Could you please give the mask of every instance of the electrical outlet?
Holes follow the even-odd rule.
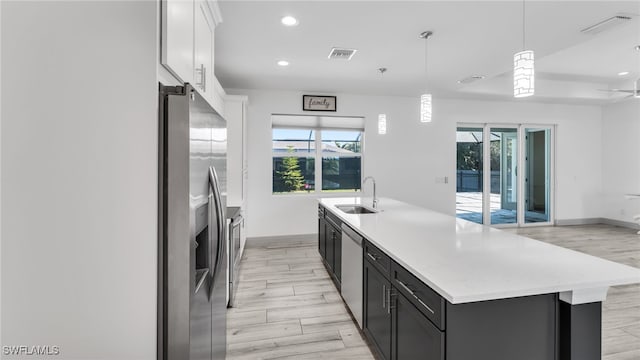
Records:
[[[621,216],[625,216],[626,214],[626,213],[625,209],[620,209],[620,214]]]
[[[447,184],[448,182],[448,177],[446,176],[444,177],[436,177],[435,179],[435,183],[440,184]]]

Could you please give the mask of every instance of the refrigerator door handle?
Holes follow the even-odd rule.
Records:
[[[200,290],[202,286],[205,282],[209,273],[209,269],[201,269],[196,271],[196,280],[197,278],[195,289],[193,294],[197,294]]]
[[[225,222],[224,224],[223,210],[221,203],[221,197],[219,189],[217,173],[213,167],[209,167],[209,187],[213,194],[214,205],[216,206],[216,218],[218,233],[218,237],[215,261],[214,260],[212,278],[214,278],[217,273],[224,248]]]

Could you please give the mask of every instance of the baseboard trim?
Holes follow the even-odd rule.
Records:
[[[310,241],[317,240],[318,233],[308,234],[286,235],[270,236],[247,237],[247,242],[251,241],[252,242],[257,242],[280,241]]]
[[[564,219],[556,220],[555,225],[560,226],[584,225],[602,224],[604,219],[600,218],[583,218],[581,219]]]
[[[559,226],[585,225],[602,224],[627,228],[636,230],[640,230],[640,224],[637,223],[618,220],[606,218],[585,218],[581,219],[568,219],[556,220],[556,225]]]
[[[634,223],[635,222],[630,222],[612,219],[604,218],[602,220],[603,225],[604,224],[628,228],[636,230],[640,230],[640,224]]]

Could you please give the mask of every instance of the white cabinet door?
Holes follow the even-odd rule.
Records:
[[[224,116],[227,121],[227,133],[228,137],[227,150],[227,206],[238,206],[245,209],[246,195],[246,181],[244,164],[246,155],[246,108],[247,96],[229,95],[225,97],[224,108]]]
[[[194,76],[194,84],[198,91],[211,103],[213,102],[213,96],[215,88],[214,81],[214,62],[213,58],[214,44],[214,25],[212,20],[209,15],[208,6],[205,1],[195,1],[195,29],[194,33],[195,49]]]
[[[194,2],[191,0],[162,0],[162,63],[173,75],[177,77],[183,82],[193,82],[194,46]]]

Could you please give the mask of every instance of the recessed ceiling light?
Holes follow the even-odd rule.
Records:
[[[298,24],[298,20],[295,18],[291,16],[286,16],[281,19],[282,24],[286,26],[295,26]]]
[[[284,67],[289,65],[289,62],[285,60],[281,60],[277,62],[278,65]]]
[[[629,74],[629,71],[622,71],[624,72],[620,72],[619,71],[618,76],[624,76]]]

